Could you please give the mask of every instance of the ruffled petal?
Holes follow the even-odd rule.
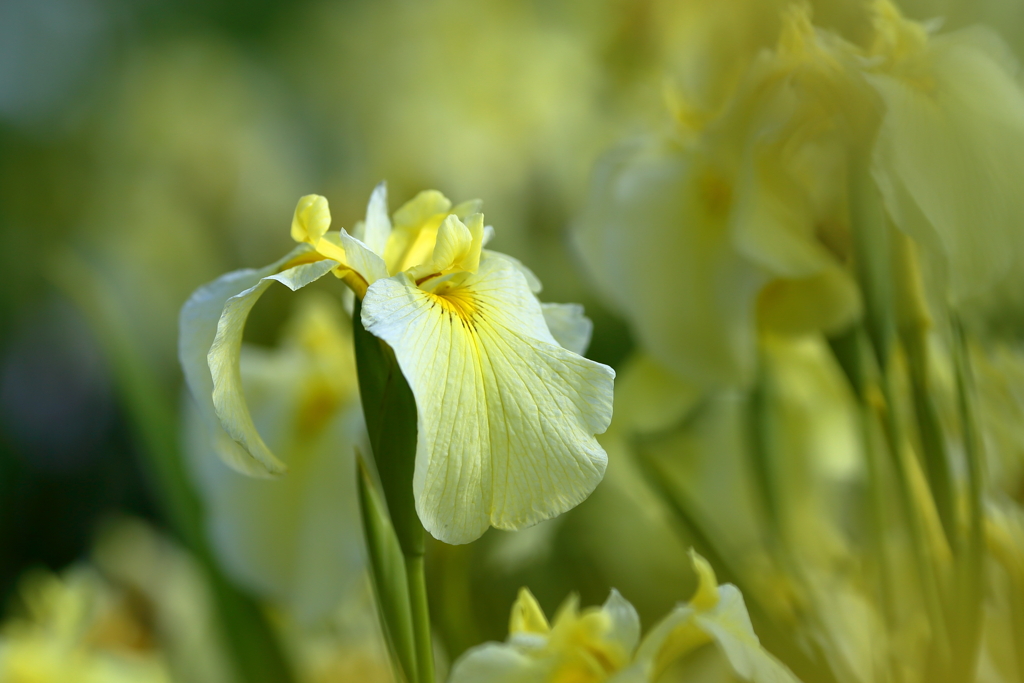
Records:
[[[418,411],[418,441],[414,482],[417,511],[426,529],[443,542],[464,543],[477,539],[489,526],[517,530],[564,512],[584,500],[602,478],[608,458],[593,436],[606,430],[611,418],[613,371],[562,348],[550,334],[539,305],[521,272],[504,259],[483,257],[479,272],[452,279],[433,292],[422,291],[405,274],[377,282],[369,289],[363,303],[362,321],[367,330],[390,344],[415,397]]]

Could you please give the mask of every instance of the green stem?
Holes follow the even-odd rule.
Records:
[[[748,438],[745,449],[753,474],[758,506],[763,510],[768,529],[766,536],[770,553],[774,559],[779,560],[784,548],[783,537],[783,525],[776,472],[777,460],[771,450],[771,420],[767,412],[770,406],[771,378],[763,351],[758,364],[759,368],[754,386],[750,391],[745,407],[746,431]]]
[[[384,582],[379,590],[404,591],[405,595],[381,596],[377,606],[384,611],[385,603],[399,604],[404,598],[411,612],[411,625],[395,623],[392,634],[411,626],[415,656],[415,671],[406,671],[409,677],[415,676],[414,683],[434,683],[434,669],[431,630],[424,568],[425,532],[416,511],[413,490],[413,480],[417,442],[417,410],[415,400],[390,347],[367,331],[361,323],[361,301],[357,299],[353,313],[353,332],[361,399],[374,460],[387,510],[386,514],[403,557],[406,582],[403,588]],[[379,573],[395,572],[391,567],[379,567]]]
[[[942,671],[948,663],[949,634],[938,582],[938,577],[930,560],[935,560],[934,553],[930,552],[924,527],[925,521],[915,501],[911,476],[903,451],[904,437],[898,415],[895,393],[892,386],[892,368],[887,368],[882,371],[880,386],[885,405],[881,409],[881,419],[887,447],[896,478],[897,497],[909,534],[913,560],[930,623],[936,634],[932,640],[929,666],[934,666],[936,671]]]
[[[933,398],[928,369],[928,357],[925,335],[922,330],[915,329],[904,334],[903,338],[910,373],[912,398],[923,463],[946,539],[954,549],[957,536],[955,499],[952,475],[945,438]]]
[[[963,329],[956,317],[952,319],[954,364],[956,371],[958,407],[963,428],[964,447],[967,465],[968,521],[962,552],[958,558],[959,612],[957,623],[961,634],[954,646],[954,680],[965,680],[974,668],[980,644],[981,605],[984,588],[983,554],[984,550],[983,509],[984,468],[981,440],[978,430],[973,402],[974,390],[969,354]]]
[[[423,555],[406,555],[405,561],[408,589],[412,612],[413,629],[415,642],[418,683],[435,683],[434,667],[430,621],[425,576],[425,565]]]

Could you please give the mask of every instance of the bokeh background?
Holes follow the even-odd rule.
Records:
[[[589,357],[619,368],[635,344],[626,325],[603,306],[570,243],[568,229],[581,213],[592,168],[602,152],[626,138],[664,126],[663,82],[693,43],[683,13],[665,0],[524,0],[336,1],[0,0],[0,456],[0,605],[10,605],[22,575],[36,566],[59,570],[88,555],[106,522],[129,514],[173,536],[152,453],[179,454],[183,383],[176,355],[178,311],[194,288],[231,269],[268,264],[289,248],[288,226],[297,197],[315,192],[329,198],[336,227],[350,227],[360,218],[373,185],[387,179],[393,209],[423,188],[437,188],[455,201],[481,197],[488,223],[497,228],[493,248],[514,255],[539,274],[547,301],[581,301],[596,325]],[[597,495],[560,523],[557,541],[533,538],[521,548],[491,531],[476,549],[435,550],[436,567],[471,567],[460,554],[497,558],[476,575],[447,574],[434,593],[475,617],[471,626],[457,618],[448,635],[453,655],[485,639],[504,638],[507,610],[519,585],[528,584],[549,609],[575,589],[587,605],[602,601],[610,586],[638,586],[632,597],[644,618],[662,614],[693,587],[688,574],[672,577],[670,567],[686,565],[682,548],[668,548],[639,572],[623,557],[598,562],[604,524],[627,523]],[[944,16],[947,29],[982,20],[1001,33],[1019,58],[1024,50],[1024,4],[995,0],[908,0],[900,5],[913,18]],[[245,335],[254,345],[272,345],[278,337],[291,295],[272,289],[257,308]],[[852,1],[822,3],[818,24],[841,21]],[[679,586],[660,594],[641,586],[673,581]],[[729,1],[720,9],[724,21],[744,3]]]

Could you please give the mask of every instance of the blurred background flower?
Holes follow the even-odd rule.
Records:
[[[391,680],[364,570],[349,452],[332,452],[362,439],[339,284],[326,277],[299,295],[271,288],[248,320],[243,378],[263,433],[301,476],[275,482],[243,480],[206,455],[214,448],[184,396],[176,349],[178,312],[192,290],[228,270],[267,264],[291,246],[287,225],[299,195],[327,195],[337,227],[355,228],[371,188],[386,178],[395,207],[424,187],[485,201],[497,248],[525,262],[545,285],[545,301],[582,301],[595,328],[588,356],[618,370],[614,421],[601,442],[610,456],[606,480],[577,510],[519,533],[490,531],[474,545],[428,547],[428,575],[441,668],[486,640],[505,641],[509,609],[526,585],[549,616],[574,591],[582,605],[600,605],[614,587],[634,606],[645,632],[693,595],[697,580],[685,551],[693,545],[744,597],[764,647],[806,681],[909,680],[936,640],[977,643],[977,681],[1011,681],[1023,676],[1024,302],[1020,192],[1024,112],[1018,63],[1024,56],[1024,6],[1013,0],[813,0],[328,1],[7,0],[0,5],[0,438],[0,667],[61,660],[49,679],[66,681],[64,652],[108,680]],[[312,403],[318,421],[302,433],[287,421]]]

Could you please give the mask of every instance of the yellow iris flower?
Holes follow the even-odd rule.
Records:
[[[730,669],[742,679],[756,683],[795,683],[797,677],[763,648],[753,630],[741,593],[732,585],[719,586],[710,564],[696,553],[691,553],[698,578],[698,588],[689,602],[676,607],[640,641],[640,622],[635,608],[614,589],[603,606],[579,611],[577,596],[570,597],[559,610],[552,626],[528,589],[522,589],[512,610],[508,640],[504,643],[488,643],[472,649],[455,663],[449,683],[646,683],[657,680],[673,664],[707,644],[716,645]]]
[[[333,271],[361,300],[362,325],[391,347],[416,400],[418,433],[413,486],[417,510],[424,527],[438,539],[452,543],[472,542],[488,528],[519,529],[559,514],[582,502],[602,479],[608,458],[594,437],[606,429],[611,419],[613,370],[579,356],[589,339],[590,324],[577,305],[541,305],[537,279],[517,260],[482,248],[491,234],[475,201],[455,206],[438,191],[424,191],[389,217],[383,183],[372,194],[365,219],[352,231],[331,232],[327,199],[312,195],[298,201],[291,234],[301,244],[283,259],[263,269],[233,272],[198,290],[181,312],[181,355],[187,378],[202,411],[236,442],[223,458],[238,470],[258,476],[276,475],[285,469],[256,431],[242,392],[238,359],[245,320],[256,301],[274,280],[296,290]]]

